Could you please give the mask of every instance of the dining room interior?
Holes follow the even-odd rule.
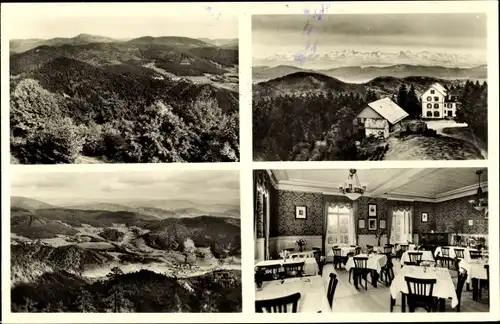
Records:
[[[256,312],[306,312],[310,313],[331,312],[489,312],[488,211],[488,168],[457,167],[453,168],[294,169],[253,170],[255,263],[254,274]]]

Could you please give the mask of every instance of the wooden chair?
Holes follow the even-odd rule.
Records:
[[[305,261],[300,261],[302,262],[294,262],[284,263],[283,265],[284,271],[284,275],[287,277],[301,277],[303,276]]]
[[[470,259],[480,259],[481,257],[481,251],[469,250]]]
[[[268,313],[287,313],[289,308],[288,309],[288,305],[291,305],[291,313],[297,313],[298,303],[301,297],[301,293],[296,293],[278,298],[263,300],[259,300],[255,301],[255,309],[256,313],[264,313],[264,309]]]
[[[374,247],[373,245],[366,245],[366,250],[368,254],[370,252],[373,251]]]
[[[348,277],[349,283],[351,283],[352,273],[353,275],[354,269],[355,268],[350,268],[349,271],[349,279]],[[354,256],[354,252],[350,252],[347,254],[347,258],[355,257]]]
[[[409,247],[409,245],[402,245],[404,244],[400,245],[400,247],[403,254],[405,252],[408,251]]]
[[[479,286],[480,292],[480,297],[481,295],[481,290],[483,283],[486,287],[487,285],[488,293],[488,304],[489,306],[490,294],[489,276],[489,264],[485,264],[484,267],[486,271],[487,276],[487,280],[480,280]]]
[[[279,264],[273,264],[275,265],[270,265],[260,268],[263,268],[264,274],[264,280],[276,280],[280,279],[280,273],[281,265]]]
[[[394,266],[391,259],[388,258],[386,264],[382,267],[381,272],[381,277],[380,279],[389,287],[391,284],[395,276],[393,268]]]
[[[410,312],[414,312],[416,308],[422,308],[429,312],[436,312],[438,304],[438,299],[432,295],[434,286],[438,280],[434,279],[423,279],[406,276],[404,278],[407,284],[408,289],[408,293],[403,297],[407,300],[405,304],[404,302],[402,306],[404,310],[407,303]]]
[[[364,257],[354,256],[353,258],[355,266],[354,269],[354,279],[355,283],[357,282],[363,286],[362,284],[362,280],[366,281],[365,282],[365,286],[364,287],[366,291],[367,289],[367,284],[368,280],[367,278],[369,271],[367,267],[367,265],[368,257]]]
[[[333,254],[333,261],[334,267],[335,269],[339,268],[342,263],[342,259],[341,250],[340,248],[334,248],[336,247],[332,248]]]
[[[356,247],[355,250],[354,254],[357,255],[361,254],[361,247]]]
[[[449,268],[449,264],[452,259],[450,258],[449,253],[449,248],[447,247],[441,247],[441,252],[439,256],[437,258],[438,262],[439,260],[442,267],[445,263],[446,265],[446,267]]]
[[[333,300],[336,289],[338,282],[338,280],[336,274],[332,273],[330,273],[330,277],[329,282],[327,293],[327,297],[330,307],[331,308],[333,304]]]
[[[464,249],[459,249],[455,248],[454,250],[455,256],[455,258],[462,259],[464,259]]]
[[[422,260],[422,257],[423,253],[421,252],[408,252],[409,259],[410,260],[405,262],[405,265],[412,265],[419,266]]]
[[[457,312],[460,312],[461,310],[460,305],[461,307],[461,297],[464,285],[467,279],[468,274],[466,270],[462,268],[458,270],[458,278],[456,290],[457,297],[458,299]]]

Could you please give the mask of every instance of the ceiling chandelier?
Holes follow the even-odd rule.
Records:
[[[476,210],[481,211],[485,210],[488,206],[488,202],[487,198],[483,193],[481,186],[481,178],[482,172],[483,171],[479,170],[475,173],[478,175],[478,187],[475,199],[469,200],[469,202]]]
[[[366,189],[366,186],[361,186],[359,179],[356,172],[356,169],[350,169],[348,178],[345,182],[344,185],[339,187],[340,192],[351,200],[355,200],[359,198],[359,197],[363,195]]]

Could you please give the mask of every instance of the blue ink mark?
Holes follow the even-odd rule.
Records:
[[[308,9],[304,9],[304,14],[306,14],[306,15],[310,13],[310,10]]]
[[[313,27],[309,22],[310,21],[307,21],[305,26],[303,28],[303,32],[309,35],[312,31]]]
[[[294,60],[297,61],[302,62],[305,58],[305,56],[303,52],[297,52],[295,55]]]

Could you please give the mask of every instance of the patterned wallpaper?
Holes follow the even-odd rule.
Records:
[[[379,198],[365,197],[361,197],[357,199],[358,209],[357,211],[358,215],[358,221],[363,218],[365,221],[365,228],[361,229],[358,228],[358,235],[376,234],[376,231],[370,231],[368,228],[368,218],[373,218],[368,216],[368,212],[369,204],[376,204],[377,212],[377,227],[378,229],[379,220],[383,219],[387,221],[387,207],[388,209],[387,199]],[[355,225],[358,226],[358,224]]]
[[[270,237],[283,236],[310,235],[322,235],[323,230],[324,208],[324,201],[323,194],[319,193],[300,192],[290,191],[284,191],[278,190],[276,193],[276,204],[270,226]],[[307,206],[307,219],[295,219],[295,206]]]
[[[275,190],[271,187],[271,202],[270,237],[284,236],[323,235],[325,201],[340,198],[335,196],[325,196],[320,193],[299,192]],[[484,217],[484,213],[476,211],[467,201],[472,197],[465,197],[438,203],[421,202],[417,201],[413,203],[414,212],[413,219],[413,228],[414,234],[427,233],[433,230],[437,232],[447,232],[454,233],[453,227],[456,220],[462,220],[464,224],[463,234],[473,234],[488,233],[488,223]],[[411,205],[411,202],[405,202],[389,201],[383,198],[361,197],[357,200],[357,211],[358,219],[365,219],[365,229],[358,229],[358,235],[366,235],[375,234],[375,231],[368,230],[368,205],[373,203],[377,205],[377,220],[383,219],[387,220],[388,212],[392,205]],[[307,206],[307,220],[295,219],[295,205],[300,206]],[[421,212],[428,212],[428,223],[421,223]],[[475,223],[470,227],[468,223],[469,218]]]
[[[453,228],[455,221],[463,221],[463,234],[488,234],[488,221],[484,216],[484,212],[479,212],[472,207],[468,201],[475,197],[471,196],[469,197],[464,197],[435,204],[435,213],[437,229],[438,232],[446,232],[453,233],[455,232]],[[468,225],[468,220],[473,220],[473,226]]]
[[[414,234],[423,233],[428,233],[432,230],[436,231],[437,229],[435,209],[435,203],[415,201],[414,204],[413,227]],[[428,215],[428,222],[421,222],[421,214],[425,211]]]

